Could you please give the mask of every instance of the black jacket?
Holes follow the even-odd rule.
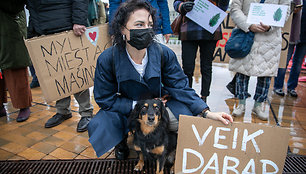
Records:
[[[86,27],[87,22],[88,4],[88,0],[27,0],[27,7],[30,13],[30,17],[28,30],[29,34],[32,33],[36,33],[40,35],[54,33],[72,29],[74,24],[85,25]]]

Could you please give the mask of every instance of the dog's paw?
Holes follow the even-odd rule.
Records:
[[[138,162],[138,163],[134,168],[135,171],[142,171],[144,164],[145,163]]]

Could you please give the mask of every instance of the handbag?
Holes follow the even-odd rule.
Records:
[[[225,46],[225,51],[231,58],[235,59],[239,59],[243,58],[248,55],[252,47],[254,40],[254,36],[256,35],[252,32],[251,31],[247,32],[247,33],[242,30],[238,28],[236,28],[232,30],[232,32],[231,37],[230,37]],[[266,0],[261,0],[260,3],[264,3],[265,1]]]
[[[239,59],[243,58],[248,55],[252,47],[254,40],[254,36],[256,35],[252,32],[251,31],[246,33],[242,30],[238,28],[236,28],[232,30],[232,32],[231,37],[230,37],[225,46],[225,51],[230,57],[235,59]]]
[[[180,29],[182,22],[183,18],[182,15],[179,14],[173,21],[171,24],[171,28],[173,32],[173,35],[179,35],[180,33]]]

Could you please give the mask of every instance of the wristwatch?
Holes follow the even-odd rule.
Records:
[[[209,108],[205,108],[199,115],[200,115],[204,118],[206,118],[208,113],[210,112]]]

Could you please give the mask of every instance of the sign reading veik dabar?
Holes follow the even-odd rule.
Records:
[[[37,37],[25,41],[40,84],[42,91],[47,102],[48,102],[60,99],[89,88],[89,87],[93,86],[94,75],[97,58],[104,50],[110,46],[111,42],[108,33],[108,25],[104,24],[86,29],[85,33],[81,37],[74,35],[73,31],[64,32],[45,36]]]
[[[283,168],[287,152],[289,137],[289,130],[284,128],[267,126],[263,125],[244,123],[236,123],[225,125],[218,121],[189,116],[180,116],[179,127],[178,142],[176,154],[175,169],[175,174],[186,173],[195,173],[199,174],[210,173],[217,174],[236,173],[234,174],[244,173],[263,174],[282,173]]]

